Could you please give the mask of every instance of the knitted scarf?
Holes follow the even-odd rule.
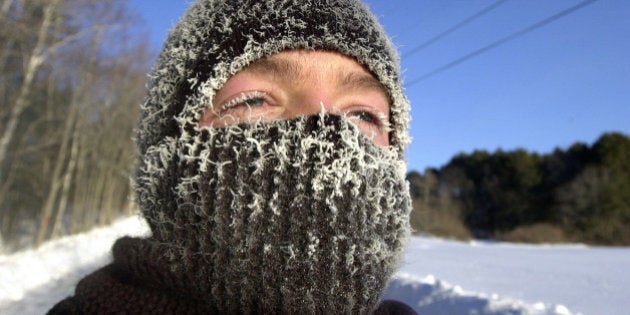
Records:
[[[323,114],[283,121],[230,126],[218,129],[203,128],[193,137],[172,140],[167,147],[149,152],[150,160],[140,172],[139,185],[147,188],[138,195],[153,232],[152,238],[134,243],[130,252],[138,254],[118,257],[131,270],[143,270],[148,258],[154,267],[146,280],[202,301],[218,313],[368,313],[374,309],[387,282],[397,266],[409,229],[410,203],[403,165],[394,151],[376,146],[345,118]]]

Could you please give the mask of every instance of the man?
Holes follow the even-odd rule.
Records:
[[[212,314],[320,313],[324,314],[353,313],[404,314],[414,312],[401,302],[380,302],[381,294],[400,260],[409,232],[410,200],[405,176],[404,149],[408,143],[409,104],[402,91],[397,54],[375,18],[361,2],[353,0],[274,0],[258,1],[200,0],[194,3],[170,34],[153,71],[146,100],[143,104],[137,138],[141,161],[136,175],[137,202],[152,231],[151,238],[121,238],[113,247],[114,262],[80,281],[73,296],[57,304],[50,313],[189,313]]]

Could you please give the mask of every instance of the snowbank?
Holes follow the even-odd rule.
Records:
[[[37,250],[28,250],[10,255],[0,257],[0,310],[0,314],[45,314],[54,304],[73,293],[75,284],[84,276],[104,265],[111,259],[109,250],[116,239],[124,235],[142,235],[148,233],[148,228],[143,220],[138,217],[131,217],[116,222],[111,226],[95,229],[86,233],[65,237],[45,243]]]
[[[545,314],[554,315],[568,315],[572,314],[564,305],[547,305],[540,303],[529,305],[524,302],[507,298],[501,298],[495,294],[489,296],[485,294],[469,292],[464,291],[461,287],[452,285],[438,280],[432,275],[421,278],[414,275],[403,273],[398,273],[396,278],[391,282],[383,298],[403,301],[414,308],[420,314],[442,315],[459,314],[481,314],[490,315],[519,314],[541,315]]]
[[[591,248],[584,246],[539,246],[481,242],[463,243],[434,238],[415,237],[410,241],[403,265],[386,290],[384,298],[404,301],[422,314],[449,315],[465,314],[492,315],[517,314],[540,315],[601,314],[626,314],[630,304],[627,294],[630,290],[630,274],[624,270],[630,265],[630,248]],[[109,250],[115,239],[123,235],[144,235],[148,233],[147,225],[136,216],[115,222],[111,227],[96,229],[87,233],[49,242],[37,249],[0,257],[0,314],[42,314],[58,301],[71,294],[76,283],[80,278],[103,265],[110,259]]]

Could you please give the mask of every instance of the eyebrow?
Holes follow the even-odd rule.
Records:
[[[350,89],[365,90],[377,90],[382,92],[385,96],[389,95],[383,85],[373,76],[369,74],[352,72],[346,73],[339,73],[337,80],[342,88]]]
[[[304,81],[309,78],[304,77],[298,62],[282,59],[275,59],[263,58],[248,66],[247,70],[259,75],[268,75],[291,82],[300,81]],[[381,92],[388,98],[388,94],[383,84],[372,75],[367,73],[363,73],[343,71],[336,73],[336,80],[342,89],[357,90],[376,90]]]

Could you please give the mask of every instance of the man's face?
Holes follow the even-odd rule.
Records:
[[[358,126],[359,130],[379,146],[389,146],[389,101],[384,88],[374,76],[352,58],[334,52],[295,50],[282,52],[260,60],[245,68],[230,78],[214,97],[212,104],[204,114],[199,125],[217,127],[253,121],[270,121],[280,119],[289,119],[301,116],[317,114],[323,110],[332,114],[345,115]]]

